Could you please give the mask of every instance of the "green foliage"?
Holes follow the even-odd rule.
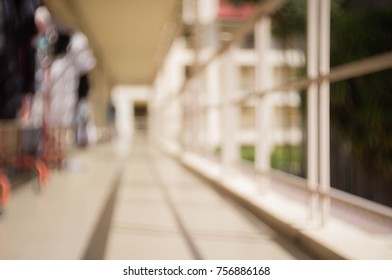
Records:
[[[334,0],[331,12],[331,65],[333,66],[389,51],[392,49],[392,38],[391,34],[392,24],[392,4],[385,8],[355,9],[346,10],[339,4],[341,1]]]
[[[297,0],[293,1],[288,1],[277,13],[273,15],[273,22],[272,31],[273,35],[282,40],[287,41],[293,38],[298,37],[304,37],[306,30],[307,0]]]
[[[351,143],[355,163],[361,170],[365,170],[379,181],[391,181],[392,167],[392,98],[391,94],[392,88],[392,70],[385,71],[340,82],[331,85],[331,125],[338,137],[343,141]],[[339,5],[340,1],[335,1],[332,8],[331,33],[331,65],[333,66],[379,54],[392,50],[392,4],[385,8],[357,9],[348,10]]]
[[[241,146],[241,158],[248,161],[254,162],[255,160],[255,150],[254,146],[250,146],[246,145],[245,146]],[[216,155],[220,155],[221,153],[221,147],[216,147],[214,151]]]
[[[331,125],[338,137],[343,141],[349,141],[352,146],[352,150],[357,166],[377,176],[388,177],[392,174],[392,116],[391,112],[392,104],[392,98],[391,94],[392,86],[392,70],[353,79],[337,83],[331,85]]]
[[[248,161],[254,162],[255,160],[255,147],[253,146],[241,146],[241,158]]]
[[[305,170],[302,170],[303,151],[301,146],[294,146],[286,145],[288,146],[281,145],[283,146],[275,146],[272,152],[271,157],[271,167],[275,169],[283,171],[298,176],[304,177]],[[255,147],[246,145],[241,147],[241,158],[248,161],[253,162],[255,161]]]
[[[303,158],[302,154],[303,152],[301,146],[295,146],[285,145],[287,146],[281,145],[283,146],[275,146],[273,151],[271,155],[271,167],[275,169],[279,170],[298,176],[304,177],[305,170],[301,170],[303,165],[302,162]]]

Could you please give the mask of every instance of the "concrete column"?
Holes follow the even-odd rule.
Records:
[[[206,119],[207,124],[206,133],[206,141],[207,149],[211,152],[215,150],[220,144],[220,127],[219,120],[220,122],[219,111],[220,109],[216,106],[219,102],[219,62],[216,60],[210,64],[206,70],[206,93],[208,97],[206,101],[207,106]]]
[[[321,221],[323,225],[327,221],[330,214],[330,134],[330,85],[328,80],[323,80],[320,85],[320,143],[320,190],[322,195],[321,206]],[[323,76],[329,74],[330,68],[330,7],[331,5],[330,0],[321,0],[320,5],[320,64],[319,73]]]
[[[256,130],[255,165],[257,171],[265,183],[266,176],[270,170],[271,145],[270,141],[271,135],[270,119],[271,117],[269,99],[269,95],[264,95],[257,98],[256,107]],[[257,57],[256,68],[256,75],[255,79],[256,83],[256,91],[261,92],[271,86],[271,66],[268,60],[268,55],[270,51],[271,33],[271,17],[264,16],[256,23],[255,30],[255,36]]]
[[[318,170],[319,172],[318,150],[318,86],[317,82],[313,82],[308,88],[307,97],[307,168],[308,188],[310,193],[309,198],[309,211],[308,215],[311,220],[315,220],[317,217],[317,211],[319,203],[318,188]],[[315,79],[318,74],[318,50],[319,24],[318,20],[319,16],[319,1],[309,0],[307,6],[307,74],[310,79]]]
[[[233,46],[222,58],[222,96],[223,100],[222,111],[222,159],[224,175],[230,174],[231,167],[239,158],[239,147],[237,137],[237,133],[239,121],[239,115],[238,104],[234,103],[234,98],[237,93],[238,95],[238,68],[233,57],[234,53]]]

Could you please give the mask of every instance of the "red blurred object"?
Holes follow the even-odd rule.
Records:
[[[240,6],[236,6],[232,4],[227,0],[220,0],[218,15],[218,19],[221,20],[241,20],[246,18],[252,15],[255,9],[255,8],[254,4],[248,3],[244,4]]]
[[[6,175],[0,170],[0,214],[6,206],[9,200],[10,194],[10,184]]]

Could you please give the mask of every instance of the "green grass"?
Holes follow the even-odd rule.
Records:
[[[271,167],[275,169],[279,170],[295,175],[299,176],[304,177],[305,171],[303,165],[302,147],[298,145],[299,146],[292,146],[286,145],[288,146],[276,146],[272,152],[271,157]]]
[[[302,153],[302,147],[298,145],[296,146],[282,146],[275,146],[272,152],[271,157],[271,168],[275,169],[299,176],[304,177],[305,172],[302,161],[303,160]],[[241,146],[241,158],[247,161],[254,162],[255,160],[255,147],[250,145]],[[221,155],[221,149],[222,148],[218,147],[214,150],[217,155]]]
[[[270,162],[271,168],[286,172],[294,175],[304,177],[305,172],[302,162],[302,147],[298,145],[299,146],[285,146],[275,146],[272,152]],[[241,158],[247,161],[254,162],[255,160],[255,147],[246,145],[247,146],[241,146]]]
[[[253,146],[241,146],[241,158],[248,161],[254,162],[255,160],[255,147]]]
[[[255,158],[255,150],[254,146],[241,146],[241,158],[248,161],[254,162]],[[216,147],[215,149],[215,153],[216,155],[220,155],[221,153],[221,147]]]

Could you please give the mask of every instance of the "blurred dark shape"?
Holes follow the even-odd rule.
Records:
[[[377,6],[369,1],[360,1],[357,3],[363,3],[358,6],[354,5],[355,1],[348,1],[352,4],[341,5],[342,1],[332,0],[331,19],[331,66],[334,66],[375,55],[384,53],[392,50],[392,38],[391,34],[392,24],[392,1],[385,2]]]
[[[67,49],[70,43],[70,34],[62,31],[60,32],[58,32],[58,37],[56,42],[54,46],[53,54],[54,56],[63,55],[67,53]]]
[[[331,85],[331,181],[333,186],[380,203],[392,206],[392,121],[391,117],[392,99],[391,93],[392,89],[392,69],[343,81]],[[391,34],[392,26],[392,2],[379,0],[375,1],[354,0],[346,1],[340,1],[334,0],[332,5],[331,24],[331,65],[334,66],[392,51],[392,38]]]
[[[80,78],[79,80],[78,93],[78,100],[80,100],[84,98],[87,98],[90,87],[89,79],[87,74],[83,74]]]
[[[380,9],[387,8],[391,6],[391,1],[389,0],[342,0],[342,7],[346,9],[353,10],[366,10],[370,8],[371,9]]]
[[[38,33],[34,21],[34,15],[39,3],[35,0],[1,0],[0,3],[0,64],[0,119],[15,119],[24,95],[35,92],[35,51],[31,43],[32,39]]]
[[[76,137],[76,142],[79,147],[86,147],[88,144],[88,138],[87,127],[89,120],[89,109],[87,99],[90,87],[88,76],[87,74],[83,74],[79,79],[78,94],[78,101],[76,107],[76,129],[75,133]]]
[[[40,155],[40,152],[42,140],[42,132],[40,128],[31,128],[27,127],[20,130],[20,136],[21,154],[26,155],[36,156]]]

